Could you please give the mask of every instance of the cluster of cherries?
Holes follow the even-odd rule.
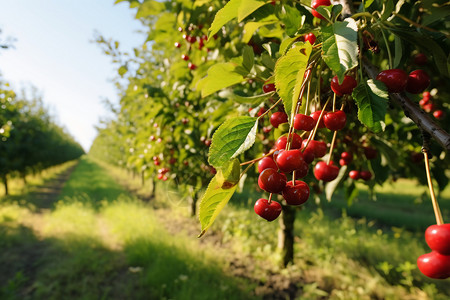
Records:
[[[275,149],[268,155],[259,160],[258,167],[259,174],[258,183],[259,187],[270,194],[269,199],[259,198],[254,205],[254,209],[257,214],[268,221],[274,221],[280,214],[282,209],[280,203],[271,200],[273,194],[281,194],[288,205],[298,206],[306,202],[310,194],[309,186],[303,181],[299,180],[308,174],[309,165],[316,158],[323,158],[327,152],[327,146],[325,142],[312,139],[303,140],[301,136],[294,132],[281,135],[275,143]],[[316,128],[326,128],[332,131],[337,131],[344,128],[347,120],[345,112],[341,110],[337,110],[328,112],[319,110],[309,115],[299,113],[295,115],[293,122],[293,129],[308,132]],[[319,161],[314,168],[314,175],[317,180],[329,182],[337,178],[340,169],[332,162]],[[343,81],[340,85],[336,76],[332,79],[331,86],[332,90],[339,96],[352,93],[357,84],[356,80],[350,76],[345,76]],[[274,128],[278,128],[281,124],[289,122],[286,112],[279,111],[272,114],[270,118],[270,122]],[[275,91],[275,84],[268,83],[263,86],[263,91],[267,93]],[[342,163],[348,164],[353,159],[348,155],[344,155]],[[292,176],[292,180],[288,181],[286,176]]]
[[[434,117],[439,120],[443,119],[444,117],[444,113],[442,110],[436,109],[435,103],[433,103],[431,94],[427,91],[422,94],[422,98],[419,102],[420,105],[422,109],[426,112],[430,113],[432,112]]]
[[[417,263],[419,269],[425,276],[436,279],[445,279],[450,277],[450,224],[442,224],[440,225],[432,225],[428,227],[425,233],[425,239],[428,245],[432,250],[432,252],[422,255],[418,258]]]
[[[399,93],[405,91],[412,94],[417,94],[421,93],[428,87],[430,83],[430,79],[428,74],[423,70],[419,69],[413,71],[408,74],[402,69],[391,69],[382,71],[377,75],[376,79],[384,83],[390,93]]]
[[[183,34],[182,37],[188,44],[188,49],[190,50],[198,40],[198,49],[201,50],[205,47],[205,43],[207,42],[207,36],[206,34],[202,34],[198,36],[193,34],[195,33],[193,32],[201,32],[201,31],[203,27],[202,25],[195,26],[197,25],[191,24],[190,24],[186,30],[186,33]],[[188,54],[182,54],[181,57],[183,60],[188,61],[188,67],[190,70],[194,70],[198,67],[197,66],[188,60],[190,60],[190,58]],[[182,44],[179,42],[175,42],[174,46],[177,48],[181,48]],[[180,27],[178,29],[179,32],[184,32],[184,28]],[[217,36],[213,37],[217,39]],[[206,50],[209,51],[208,47]]]
[[[361,180],[368,181],[372,179],[372,174],[370,171],[366,170],[353,170],[349,171],[349,177],[354,180],[363,179]],[[346,165],[350,165],[353,160],[353,156],[352,152],[343,152],[339,161],[339,164],[342,166]],[[374,159],[376,158],[378,153],[377,150],[369,146],[363,146],[364,153],[365,157],[369,160]]]

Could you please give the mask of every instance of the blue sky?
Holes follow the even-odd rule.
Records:
[[[141,44],[146,37],[138,32],[143,27],[134,17],[134,10],[128,9],[128,4],[124,2],[114,5],[114,0],[0,0],[0,23],[2,41],[8,36],[16,38],[13,49],[0,50],[0,71],[4,80],[10,82],[16,90],[31,84],[41,92],[44,100],[59,124],[65,126],[87,152],[96,134],[94,126],[98,124],[101,117],[109,115],[101,100],[107,98],[116,104],[118,100],[116,90],[110,80],[116,75],[109,57],[103,55],[99,47],[92,42],[95,30],[107,38],[112,38],[119,41],[121,50],[128,51]]]

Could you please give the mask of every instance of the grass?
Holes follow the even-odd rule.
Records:
[[[170,234],[163,229],[151,207],[132,197],[109,177],[107,172],[86,157],[80,162],[64,188],[59,200],[50,211],[38,212],[12,202],[1,204],[0,209],[0,265],[7,267],[5,272],[0,272],[0,299],[215,299],[252,299],[252,285],[245,281],[231,277],[223,272],[224,263],[221,255],[199,248],[196,241],[181,235]]]

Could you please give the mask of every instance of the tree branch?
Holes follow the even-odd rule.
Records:
[[[450,134],[445,131],[428,116],[428,114],[421,110],[418,105],[413,102],[403,94],[395,93],[390,93],[390,98],[403,109],[405,115],[411,119],[418,127],[420,129],[430,134],[446,151],[450,151]],[[366,57],[363,57],[363,66],[367,74],[373,79],[378,75],[379,71]],[[343,12],[349,12],[353,13],[353,5],[351,0],[341,0],[339,1],[343,8]]]

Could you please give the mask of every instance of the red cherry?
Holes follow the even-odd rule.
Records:
[[[198,67],[196,65],[190,62],[188,65],[188,66],[190,70],[194,70]]]
[[[406,91],[413,94],[418,94],[422,92],[428,87],[430,83],[430,79],[428,74],[423,70],[416,70],[411,72],[408,76]]]
[[[336,166],[330,163],[329,165],[324,161],[319,161],[314,168],[314,175],[318,180],[322,180],[325,182],[329,182],[337,178],[337,177],[339,173],[339,168]]]
[[[450,223],[439,225],[433,225],[429,226],[425,232],[425,239],[429,247],[433,250],[438,252],[443,255],[450,255]]]
[[[422,107],[430,102],[430,99],[428,98],[424,98],[419,101],[420,106],[422,106]]]
[[[175,42],[174,44],[176,48],[180,48],[181,46],[182,45],[178,42]]]
[[[353,156],[352,152],[342,152],[341,154],[341,158],[349,162],[349,163],[352,162],[353,158]]]
[[[258,117],[265,113],[266,112],[266,108],[262,107],[261,107],[258,112],[257,115]]]
[[[300,150],[296,149],[292,150],[290,150],[281,152],[277,157],[276,160],[278,167],[282,172],[289,173],[293,171],[302,167],[303,160],[303,156]]]
[[[412,162],[418,164],[416,163],[421,163],[423,161],[424,157],[425,156],[421,153],[411,153],[411,156],[410,157]]]
[[[332,3],[328,0],[313,0],[311,3],[311,7],[314,8],[316,8],[320,6],[330,6],[331,4]],[[314,9],[312,9],[311,13],[312,13],[314,17],[322,19],[326,19]]]
[[[294,133],[293,132],[292,142],[291,140],[291,145],[290,149],[300,149],[302,145],[302,139],[298,134]],[[275,144],[278,150],[284,149],[286,148],[287,140],[287,135],[282,135],[284,136],[279,137]]]
[[[270,193],[277,193],[281,192],[284,188],[287,180],[285,174],[281,173],[278,173],[276,169],[273,169],[270,168],[263,170],[260,174],[258,178],[258,184],[260,188]]]
[[[183,28],[182,27],[178,27],[178,31],[181,32],[183,32]]]
[[[315,124],[315,120],[310,116],[309,116],[302,114],[297,114],[294,118],[294,123],[293,125],[296,130],[299,130],[310,131],[314,128]]]
[[[282,195],[283,197],[289,205],[300,205],[304,203],[308,200],[310,192],[309,187],[304,181],[296,180],[294,185],[292,181],[288,182],[283,190]]]
[[[319,118],[322,111],[320,110],[315,112],[310,115],[314,120],[315,124],[314,124],[315,126]],[[324,112],[324,114],[322,116],[321,120],[320,120],[318,128],[325,128],[325,126],[323,116],[324,116],[326,112]]]
[[[277,170],[278,170],[278,167],[275,162],[272,158],[268,156],[261,159],[258,163],[258,172],[260,173],[264,170],[270,168]]]
[[[186,167],[187,165],[188,167],[189,163],[188,161],[184,161],[183,163]]]
[[[368,160],[375,159],[377,156],[378,152],[377,150],[373,148],[368,146],[364,146],[363,148],[364,152],[365,155]]]
[[[358,180],[360,177],[360,172],[356,170],[353,170],[349,172],[349,177],[354,180]]]
[[[189,56],[185,54],[182,54],[181,57],[183,60],[188,61],[189,60]]]
[[[437,110],[433,112],[433,115],[435,118],[440,120],[444,118],[444,112],[441,110]]]
[[[307,41],[312,45],[314,44],[316,40],[316,36],[312,33],[309,33],[305,35],[304,38],[305,42]]]
[[[204,141],[205,146],[209,147],[211,145],[212,141],[213,140],[208,139]]]
[[[408,76],[406,72],[400,69],[390,69],[381,72],[377,75],[376,80],[383,82],[386,86],[389,92],[393,93],[397,93],[402,92],[405,88],[407,84],[408,78]]]
[[[282,208],[281,206],[277,201],[271,201],[270,205],[267,199],[259,198],[256,202],[254,206],[254,210],[256,214],[265,219],[268,221],[273,221],[280,215]]]
[[[353,90],[357,85],[356,81],[353,77],[345,75],[342,84],[339,84],[338,76],[334,76],[332,80],[331,81],[331,88],[333,91],[337,96],[341,96],[345,94],[351,94]]]
[[[441,254],[433,250],[432,252],[422,255],[417,259],[417,265],[419,269],[425,276],[436,279],[445,279],[450,277],[450,256]]]
[[[434,103],[429,102],[429,103],[426,104],[422,106],[423,110],[429,113],[433,111],[434,109],[435,111],[435,107]]]
[[[159,160],[155,160],[154,163],[155,166],[159,166],[161,164]]]
[[[150,141],[153,141],[157,138],[155,136],[151,135],[149,138]]]
[[[187,36],[186,40],[190,43],[191,43],[191,44],[196,42],[197,41],[197,37],[195,36]]]
[[[157,175],[157,179],[162,180],[164,176],[165,175],[161,173]]]
[[[199,42],[199,47],[200,51],[204,46],[204,42],[203,39],[200,39]]]
[[[325,127],[333,131],[337,131],[342,129],[345,127],[346,121],[346,116],[345,112],[341,110],[338,110],[334,112],[329,112],[325,114],[323,119],[324,121]]]
[[[425,54],[421,53],[419,53],[414,56],[414,64],[421,66],[426,65],[428,61],[428,60]]]
[[[309,164],[310,163],[314,160],[315,156],[313,146],[312,148],[309,144],[308,147],[302,152],[303,154],[303,158],[305,162]],[[303,147],[302,148],[303,150]]]
[[[263,127],[263,131],[264,133],[268,133],[271,132],[272,128],[273,127],[268,126],[264,126],[266,127]]]
[[[372,173],[369,171],[361,171],[359,175],[360,175],[360,178],[366,181],[369,181],[372,177]]]
[[[430,92],[426,91],[422,93],[422,95],[425,100],[425,98],[429,100],[432,98]]]
[[[307,162],[305,161],[303,161],[300,167],[295,170],[295,179],[300,179],[304,177],[308,174],[309,168],[309,166]]]
[[[324,156],[327,152],[327,146],[325,142],[311,140],[308,146],[308,148],[310,147],[314,150],[314,154],[315,158],[320,158]],[[303,147],[307,144],[306,143],[307,139],[302,143]]]
[[[278,128],[278,127],[280,124],[288,122],[288,117],[286,113],[282,112],[276,112],[272,114],[270,118],[270,123],[271,123],[273,127]]]
[[[275,85],[274,83],[265,83],[263,86],[263,92],[266,93],[272,92],[276,90]]]
[[[174,164],[175,164],[177,160],[175,158],[171,158],[169,161],[169,164],[173,165]]]

